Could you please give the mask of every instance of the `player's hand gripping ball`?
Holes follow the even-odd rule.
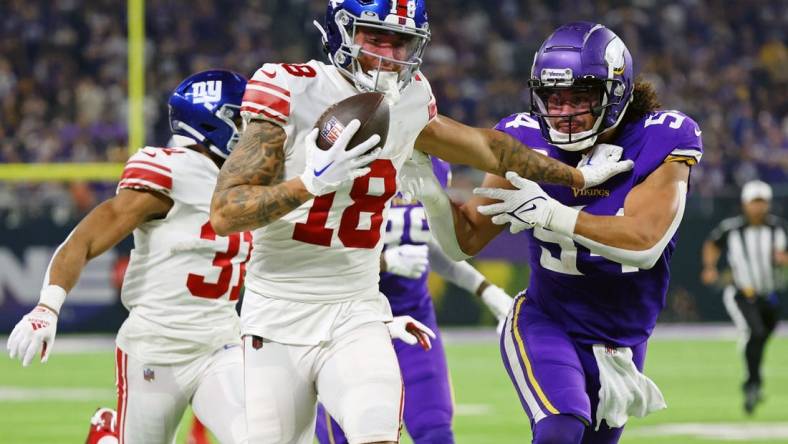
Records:
[[[364,142],[377,133],[381,140],[376,146],[384,147],[389,127],[389,106],[383,93],[375,92],[367,92],[351,96],[329,107],[318,119],[315,125],[319,132],[317,140],[317,147],[325,151],[331,148],[347,125],[353,120],[359,120],[360,126],[346,146],[346,151]]]

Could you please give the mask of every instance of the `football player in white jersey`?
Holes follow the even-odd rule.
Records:
[[[252,235],[247,231],[218,237],[209,220],[210,198],[221,166],[237,142],[241,102],[247,79],[233,72],[216,70],[196,74],[181,82],[170,98],[170,122],[178,148],[143,148],[128,159],[115,196],[96,207],[80,223],[56,251],[45,276],[39,304],[18,323],[7,342],[11,357],[18,357],[26,367],[40,350],[44,363],[52,352],[59,312],[68,292],[75,286],[87,261],[103,253],[133,232],[134,244],[120,296],[130,315],[117,334],[116,369],[118,400],[116,424],[104,424],[105,431],[117,430],[119,443],[172,443],[185,408],[190,404],[196,416],[224,443],[246,443],[242,381],[243,373],[239,321],[235,308],[252,248]]]
[[[328,5],[323,40],[330,63],[281,64],[267,63],[257,70],[247,87],[242,106],[245,128],[238,146],[221,170],[211,206],[211,222],[220,235],[253,229],[255,244],[246,279],[246,293],[241,316],[244,350],[246,410],[250,443],[312,443],[317,397],[345,431],[350,443],[389,443],[398,441],[403,393],[397,361],[385,324],[392,319],[389,305],[378,289],[381,231],[391,197],[397,192],[397,174],[415,147],[454,163],[465,164],[503,176],[510,169],[528,178],[582,188],[595,185],[632,166],[625,164],[594,165],[583,172],[534,152],[498,130],[470,128],[438,114],[427,78],[419,70],[421,57],[430,36],[424,0],[330,0]],[[383,146],[366,153],[380,142],[376,135],[352,148],[347,146],[359,123],[351,121],[327,152],[316,148],[317,129],[312,127],[328,105],[370,89],[385,92],[390,106],[389,134]]]

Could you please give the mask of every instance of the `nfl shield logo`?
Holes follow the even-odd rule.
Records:
[[[150,382],[154,380],[155,379],[155,375],[154,370],[149,368],[145,368],[143,371],[143,376],[144,380]]]
[[[324,126],[320,132],[320,136],[330,144],[333,145],[336,141],[341,133],[344,129],[344,125],[333,115],[330,120],[326,122]]]

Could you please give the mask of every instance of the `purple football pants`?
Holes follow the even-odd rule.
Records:
[[[427,298],[417,309],[404,313],[395,313],[395,315],[409,315],[423,323],[433,330],[438,337],[432,341],[432,350],[424,351],[421,347],[408,345],[399,340],[395,340],[394,344],[403,379],[405,391],[403,420],[406,427],[415,444],[450,444],[454,442],[451,426],[453,413],[453,402],[445,354],[431,299]],[[348,443],[340,427],[320,404],[318,408],[316,430],[318,440],[321,444]]]
[[[514,308],[507,319],[500,343],[503,362],[517,392],[522,405],[530,419],[535,444],[544,442],[574,444],[616,444],[624,428],[611,429],[604,423],[599,431],[594,431],[596,410],[600,386],[598,369],[591,345],[581,344],[571,338],[559,324],[546,315],[534,301],[521,294],[515,300]],[[646,342],[632,348],[634,364],[642,372],[646,351]],[[544,420],[560,415],[560,419]]]

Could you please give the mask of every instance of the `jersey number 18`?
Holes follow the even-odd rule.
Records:
[[[338,233],[339,239],[345,247],[372,249],[378,244],[381,235],[380,230],[383,220],[382,214],[387,201],[396,193],[396,169],[389,159],[378,159],[370,164],[371,171],[366,175],[355,179],[349,194],[353,203],[344,210],[341,216]],[[305,223],[296,223],[293,234],[293,239],[303,242],[317,245],[330,246],[333,237],[334,229],[327,228],[326,224],[336,193],[329,193],[315,198]],[[383,192],[378,195],[370,194],[370,181],[373,177],[383,179]],[[371,222],[369,228],[358,228],[362,213],[371,214],[370,218]]]

